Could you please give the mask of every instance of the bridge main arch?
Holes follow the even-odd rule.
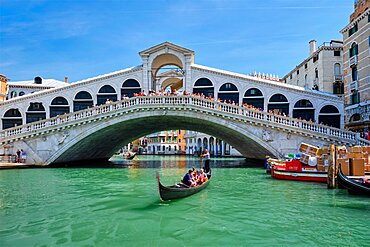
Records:
[[[47,160],[46,164],[71,162],[75,161],[97,159],[108,159],[121,147],[133,140],[149,134],[155,132],[171,129],[184,129],[202,132],[224,140],[228,143],[233,146],[246,157],[263,159],[265,155],[280,156],[279,151],[267,142],[260,138],[261,135],[255,131],[251,131],[236,123],[231,123],[225,119],[221,119],[216,116],[211,116],[200,113],[192,112],[191,117],[187,112],[155,110],[150,112],[146,111],[122,115],[88,127],[84,130],[75,129],[69,133],[63,145]],[[80,128],[85,128],[81,125]]]

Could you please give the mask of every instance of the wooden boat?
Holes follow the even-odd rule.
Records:
[[[136,153],[135,152],[131,152],[129,151],[128,153],[124,154],[124,158],[130,160],[132,160],[136,155]]]
[[[277,164],[272,163],[271,168],[271,176],[276,179],[286,180],[303,181],[314,182],[327,183],[327,172],[323,171],[317,171],[311,170],[315,168],[302,166],[301,162],[298,160],[293,160],[291,161],[286,161],[285,164],[281,164],[281,162]]]
[[[339,184],[348,190],[348,192],[354,194],[365,195],[370,196],[370,183],[366,182],[365,183],[360,181],[360,178],[351,178],[347,176],[345,176],[341,170],[341,167],[339,166],[337,179]]]
[[[160,181],[160,177],[158,172],[156,172],[156,176],[158,187],[160,198],[163,202],[164,201],[181,198],[189,196],[199,192],[204,189],[209,185],[211,178],[211,171],[207,174],[208,178],[208,181],[199,186],[193,187],[190,188],[185,185],[178,185],[166,186],[162,185]]]

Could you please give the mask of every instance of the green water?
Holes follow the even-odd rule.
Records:
[[[370,198],[351,196],[342,190],[327,190],[326,185],[311,183],[272,180],[261,168],[224,168],[239,165],[244,161],[221,160],[214,164],[212,181],[207,189],[191,197],[163,203],[159,199],[155,179],[155,171],[159,170],[164,184],[172,184],[185,173],[187,167],[199,164],[197,159],[182,159],[167,157],[151,161],[142,157],[139,161],[123,162],[112,168],[68,168],[5,170],[0,170],[0,246],[206,246],[370,246]]]

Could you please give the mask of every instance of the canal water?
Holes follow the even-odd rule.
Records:
[[[138,160],[128,161],[116,160],[117,164],[106,168],[92,166],[87,168],[61,168],[0,170],[0,246],[206,246],[370,246],[370,198],[349,195],[343,190],[327,190],[325,184],[273,180],[265,174],[263,168],[245,168],[245,161],[241,159],[230,159],[212,160],[213,176],[211,183],[207,189],[191,197],[163,203],[159,200],[155,177],[155,170],[160,172],[163,184],[172,184],[179,180],[190,166],[199,167],[199,158],[138,156]]]

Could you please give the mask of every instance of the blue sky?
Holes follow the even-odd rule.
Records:
[[[332,39],[343,39],[339,31],[349,23],[349,16],[353,11],[353,0],[312,0],[308,1],[298,0],[175,0],[79,0],[0,0],[0,72],[14,81],[33,79],[36,75],[62,80],[66,76],[75,81],[142,64],[138,52],[165,41],[169,41],[195,51],[195,63],[241,73],[249,73],[255,70],[283,76],[309,55],[308,41],[315,38],[319,44]]]

